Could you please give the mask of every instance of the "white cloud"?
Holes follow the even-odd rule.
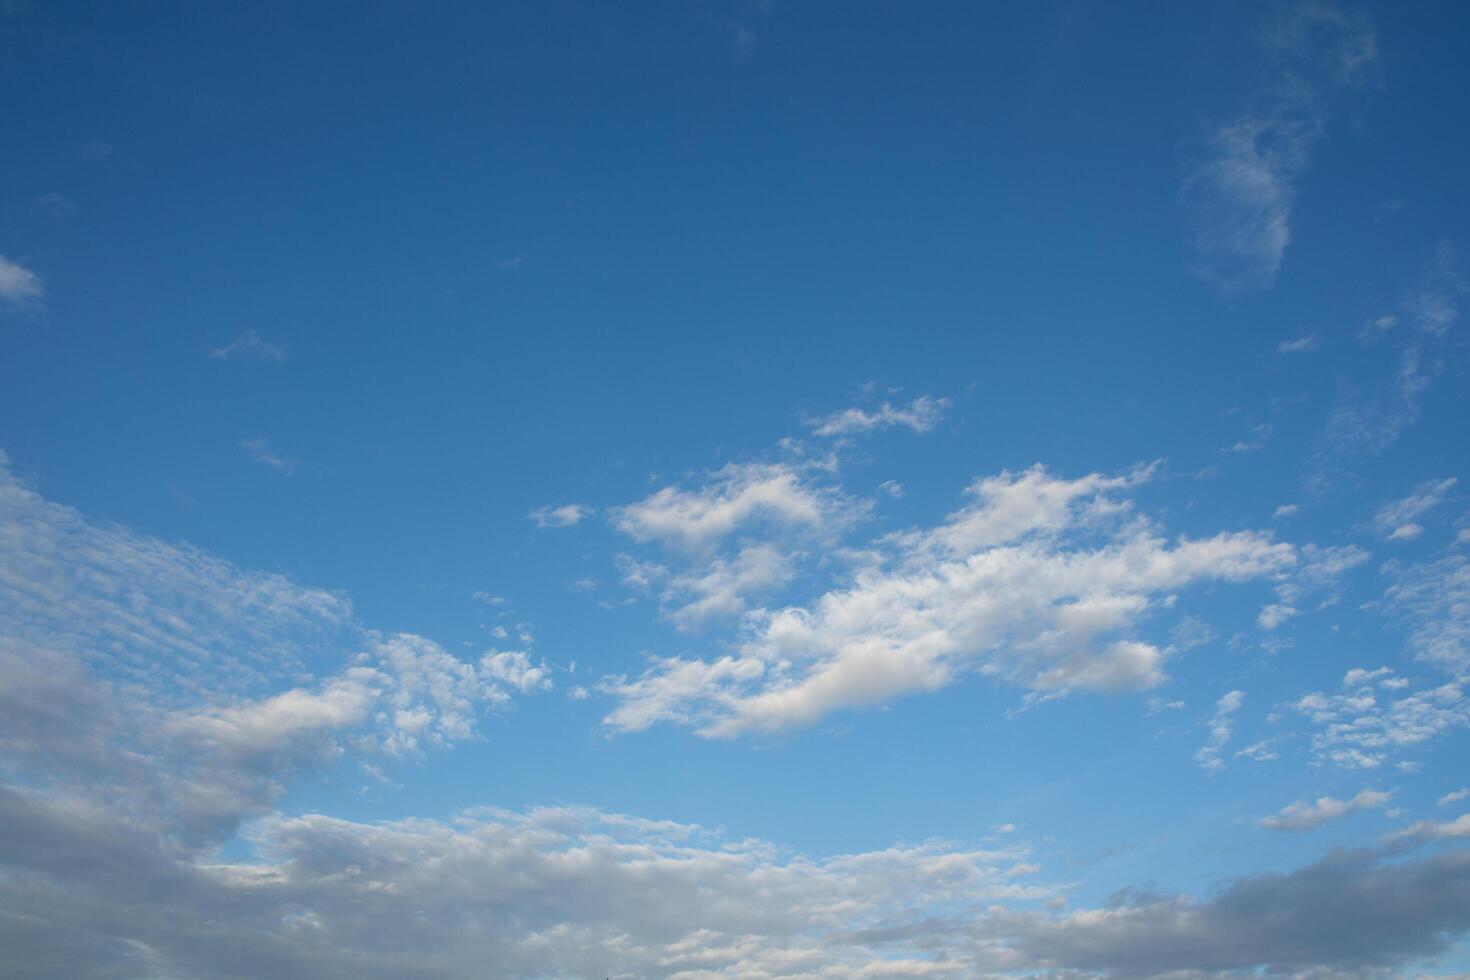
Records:
[[[281,456],[273,449],[268,440],[262,437],[256,437],[243,440],[238,445],[255,461],[289,476],[295,472],[300,466],[299,462]]]
[[[1417,658],[1447,671],[1462,674],[1470,667],[1470,558],[1462,554],[1453,554],[1432,562],[1407,564],[1396,560],[1385,563],[1384,570],[1395,582],[1386,592],[1383,607],[1391,617],[1409,626],[1409,648]]]
[[[1246,453],[1260,451],[1267,445],[1273,432],[1273,426],[1268,423],[1260,423],[1252,426],[1251,436],[1247,439],[1240,439],[1224,451],[1235,453]]]
[[[1385,840],[1389,842],[1450,840],[1470,838],[1470,812],[1453,820],[1444,822],[1420,821],[1402,830],[1386,835]]]
[[[1470,789],[1463,789],[1451,792],[1442,795],[1437,801],[1437,805],[1443,807],[1470,798]]]
[[[1314,351],[1319,348],[1319,339],[1314,335],[1306,335],[1289,341],[1283,341],[1277,345],[1277,352],[1282,354],[1293,353],[1302,353]]]
[[[1352,798],[1344,800],[1324,795],[1312,801],[1299,801],[1284,807],[1278,814],[1261,819],[1258,823],[1262,828],[1281,831],[1302,831],[1315,829],[1326,823],[1339,819],[1359,810],[1385,807],[1390,800],[1392,793],[1365,789]]]
[[[528,514],[528,518],[535,523],[538,528],[562,528],[576,525],[593,513],[592,508],[576,503],[558,506],[547,506],[536,509]]]
[[[771,544],[747,545],[729,559],[715,558],[691,572],[673,573],[660,565],[626,559],[623,564],[624,583],[637,588],[657,588],[665,615],[682,628],[693,629],[712,619],[734,617],[746,611],[751,597],[769,591],[790,581],[794,573],[794,560]]]
[[[1372,29],[1364,16],[1347,14],[1321,3],[1294,7],[1268,24],[1262,35],[1264,68],[1253,108],[1212,131],[1205,153],[1182,182],[1181,197],[1193,225],[1193,244],[1200,258],[1192,271],[1226,291],[1260,290],[1273,284],[1291,239],[1290,223],[1297,178],[1307,166],[1310,152],[1327,127],[1333,105],[1343,92],[1366,84],[1376,57]]]
[[[40,300],[45,293],[40,279],[33,271],[10,259],[0,255],[0,301],[16,305]]]
[[[1342,694],[1311,693],[1290,704],[1293,709],[1320,727],[1310,740],[1314,758],[1344,768],[1377,769],[1386,762],[1390,754],[1415,747],[1470,724],[1470,701],[1457,681],[1395,697],[1387,693],[1402,689],[1390,678],[1379,680],[1380,691],[1364,685],[1358,671],[1350,671],[1345,681],[1352,689]]]
[[[245,331],[225,346],[210,350],[210,356],[216,359],[224,359],[234,357],[242,357],[279,362],[283,362],[288,358],[285,349],[279,345],[262,338],[255,329]]]
[[[1258,625],[1263,629],[1269,631],[1274,630],[1290,618],[1298,615],[1299,611],[1292,606],[1281,604],[1271,604],[1262,608],[1257,618]]]
[[[1425,481],[1417,485],[1411,493],[1404,498],[1387,503],[1378,509],[1373,518],[1373,526],[1390,540],[1412,539],[1419,536],[1424,529],[1415,521],[1442,503],[1458,482],[1455,477]]]
[[[616,528],[638,541],[653,541],[695,551],[708,547],[742,528],[761,523],[782,527],[820,530],[842,522],[853,513],[853,504],[836,491],[811,485],[798,469],[786,464],[730,464],[710,474],[701,486],[691,489],[667,487],[638,502],[615,509],[611,514]]]
[[[895,426],[904,426],[920,434],[934,428],[943,417],[950,404],[948,399],[921,396],[905,407],[895,407],[886,402],[873,411],[853,407],[809,423],[816,435],[826,437],[847,436]]]
[[[1295,516],[1299,511],[1299,506],[1295,504],[1284,504],[1278,506],[1273,513],[1273,519],[1280,519]]]
[[[709,661],[654,657],[641,678],[607,678],[603,687],[621,700],[606,722],[614,730],[638,729],[663,720],[695,725],[704,736],[726,736],[810,724],[830,712],[942,687],[971,672],[1028,688],[1036,698],[1076,692],[1149,689],[1162,681],[1166,651],[1130,636],[1133,626],[1177,590],[1202,581],[1237,582],[1279,575],[1296,562],[1296,549],[1251,531],[1169,542],[1116,495],[1148,478],[1149,469],[1121,477],[1054,478],[1040,467],[977,481],[969,491],[974,500],[934,528],[884,538],[845,587],[829,591],[810,605],[752,611],[738,652]]]
[[[1217,772],[1223,769],[1225,764],[1222,758],[1222,752],[1232,737],[1235,725],[1233,717],[1242,707],[1246,696],[1245,691],[1233,690],[1221,696],[1216,703],[1215,710],[1208,725],[1209,734],[1205,743],[1195,754],[1194,759],[1203,768],[1210,772]]]

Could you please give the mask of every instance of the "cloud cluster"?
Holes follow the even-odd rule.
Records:
[[[846,586],[828,591],[810,605],[751,611],[738,652],[711,660],[657,658],[640,678],[611,678],[603,686],[621,701],[605,721],[614,730],[639,729],[663,720],[693,725],[705,736],[729,736],[811,723],[834,710],[877,703],[905,694],[938,689],[971,672],[1021,686],[1040,699],[1079,690],[1114,691],[1145,689],[1161,683],[1166,650],[1133,636],[1135,625],[1182,589],[1202,581],[1237,582],[1283,576],[1297,561],[1297,550],[1260,532],[1233,532],[1202,539],[1167,540],[1151,522],[1135,515],[1124,493],[1151,477],[1150,467],[1112,478],[1094,474],[1069,481],[1036,468],[977,480],[969,489],[970,502],[935,527],[890,536],[880,541]]]

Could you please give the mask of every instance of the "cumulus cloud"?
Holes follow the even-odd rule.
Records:
[[[0,301],[14,305],[38,301],[44,296],[44,291],[40,278],[32,271],[19,263],[0,255]]]
[[[1192,271],[1227,292],[1265,289],[1274,283],[1290,241],[1296,180],[1307,167],[1312,150],[1327,129],[1335,104],[1345,92],[1369,84],[1376,59],[1375,36],[1367,17],[1323,4],[1299,4],[1271,20],[1260,33],[1262,65],[1253,104],[1246,112],[1215,128],[1183,183],[1180,195],[1192,226],[1194,247],[1199,258]]]
[[[816,435],[826,437],[850,436],[895,426],[904,426],[918,433],[929,432],[942,419],[950,404],[948,399],[921,395],[908,405],[895,407],[886,401],[874,410],[852,407],[809,423]]]
[[[593,513],[592,508],[576,503],[558,506],[545,506],[532,511],[527,517],[539,528],[562,528],[576,525]]]
[[[1315,829],[1326,823],[1337,820],[1359,810],[1386,807],[1392,793],[1365,789],[1349,799],[1344,800],[1324,795],[1312,801],[1299,801],[1286,806],[1277,814],[1259,820],[1261,828],[1282,831],[1303,831]]]
[[[652,541],[687,549],[702,549],[715,544],[735,532],[757,524],[817,530],[839,523],[852,513],[853,503],[835,490],[812,485],[798,468],[784,463],[730,464],[710,474],[695,488],[665,487],[641,501],[615,509],[612,514],[614,526],[637,541]]]
[[[729,736],[809,724],[838,709],[880,703],[908,693],[937,690],[972,672],[1021,686],[1038,699],[1079,691],[1143,690],[1161,683],[1167,651],[1130,635],[1136,624],[1178,590],[1203,581],[1239,582],[1279,576],[1297,561],[1297,550],[1256,531],[1168,541],[1150,522],[1135,515],[1122,493],[1150,478],[1150,467],[1117,477],[1091,475],[1068,481],[1039,468],[977,480],[969,489],[971,501],[937,526],[883,538],[844,587],[830,590],[808,605],[750,611],[737,652],[711,660],[655,657],[642,677],[608,677],[602,687],[620,700],[606,722],[613,730],[634,730],[665,720],[690,725],[706,736]]]

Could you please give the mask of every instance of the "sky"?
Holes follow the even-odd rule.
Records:
[[[136,980],[594,978],[1446,978],[1470,976],[1470,102],[1470,9],[1459,3],[924,4],[807,2],[132,4],[2,0],[0,26],[0,977]]]

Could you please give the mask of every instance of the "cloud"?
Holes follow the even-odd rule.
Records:
[[[1317,350],[1320,345],[1318,338],[1314,335],[1305,335],[1292,340],[1280,342],[1277,347],[1277,352],[1282,354],[1311,352]]]
[[[837,491],[813,486],[796,467],[785,464],[730,464],[710,474],[695,488],[666,487],[638,502],[612,510],[614,527],[638,541],[656,541],[664,545],[693,550],[708,548],[738,530],[757,524],[814,530],[829,529],[854,515],[855,505]]]
[[[886,402],[873,412],[857,407],[849,408],[826,417],[808,422],[817,436],[838,437],[865,433],[898,425],[909,428],[917,433],[925,433],[934,428],[943,417],[950,404],[949,399],[920,396],[908,406],[896,408]]]
[[[1273,432],[1273,426],[1268,423],[1262,423],[1252,426],[1251,438],[1239,440],[1224,451],[1235,453],[1255,452],[1265,448]]]
[[[794,574],[794,560],[769,543],[746,546],[730,559],[715,558],[692,572],[672,573],[660,565],[624,559],[624,583],[639,588],[657,588],[667,617],[682,628],[693,629],[712,619],[736,616],[746,611],[750,597],[771,590],[790,581]]]
[[[1378,690],[1361,685],[1377,672],[1349,671],[1344,683],[1351,689],[1339,694],[1313,692],[1291,703],[1290,707],[1320,727],[1311,737],[1311,750],[1317,761],[1328,762],[1343,768],[1376,769],[1384,764],[1391,753],[1413,748],[1470,724],[1470,704],[1458,680],[1395,697],[1390,693],[1404,688],[1394,677],[1377,678]]]
[[[1243,705],[1246,695],[1245,691],[1233,690],[1221,696],[1216,703],[1215,710],[1209,722],[1209,734],[1205,743],[1195,754],[1194,759],[1203,768],[1210,772],[1217,772],[1223,769],[1225,764],[1222,758],[1223,750],[1230,740],[1234,731],[1234,721],[1232,716],[1238,712]]]
[[[593,509],[584,505],[574,503],[560,506],[547,506],[536,509],[528,514],[528,519],[532,520],[538,528],[561,528],[576,525],[593,513]]]
[[[1417,485],[1411,493],[1404,498],[1384,504],[1375,514],[1372,522],[1375,528],[1389,540],[1411,539],[1419,536],[1423,529],[1415,521],[1443,502],[1448,494],[1457,484],[1457,478],[1451,477],[1446,479],[1424,481]]]
[[[905,532],[880,540],[845,586],[828,591],[809,605],[753,610],[746,616],[746,633],[735,653],[708,661],[656,656],[640,678],[608,677],[602,686],[621,702],[605,721],[613,730],[635,730],[663,721],[694,725],[705,736],[729,736],[809,724],[836,710],[884,702],[905,694],[937,690],[972,672],[1021,686],[1038,699],[1075,692],[1144,690],[1162,682],[1166,651],[1131,636],[1134,625],[1179,589],[1204,581],[1238,582],[1281,575],[1297,560],[1297,550],[1254,531],[1170,542],[1117,495],[1150,478],[1149,467],[1121,477],[1056,478],[1040,467],[978,480],[969,489],[971,501],[934,528]]]
[[[245,331],[225,346],[209,350],[210,358],[223,359],[238,357],[272,361],[279,363],[288,359],[284,348],[261,337],[255,329]]]
[[[1143,896],[1104,908],[1080,910],[1062,917],[1022,912],[999,912],[989,924],[994,933],[1007,935],[1018,953],[1055,971],[1078,971],[1083,975],[1111,977],[1344,976],[1401,975],[1408,963],[1449,950],[1452,940],[1470,930],[1470,851],[1455,851],[1409,862],[1389,862],[1373,851],[1342,851],[1286,874],[1268,873],[1236,878],[1210,898]]]
[[[1375,39],[1368,18],[1319,3],[1297,5],[1268,23],[1260,36],[1263,63],[1251,109],[1212,130],[1204,152],[1183,180],[1180,196],[1192,226],[1192,243],[1199,257],[1192,271],[1226,292],[1257,291],[1273,285],[1291,239],[1291,220],[1296,180],[1308,165],[1311,150],[1325,132],[1335,103],[1343,93],[1368,84],[1376,60]]]
[[[1292,606],[1281,604],[1271,604],[1264,607],[1258,615],[1257,622],[1262,629],[1269,631],[1274,630],[1290,618],[1298,615],[1299,611]]]
[[[1273,513],[1273,519],[1280,519],[1295,516],[1299,511],[1299,506],[1295,504],[1285,504],[1277,506]]]
[[[33,271],[10,259],[0,255],[0,301],[14,305],[20,305],[41,300],[44,295],[44,290],[40,279]]]
[[[257,437],[243,440],[238,445],[255,461],[276,470],[288,476],[293,474],[300,466],[299,462],[278,455],[272,448],[268,440],[262,437]]]
[[[1394,582],[1386,591],[1382,608],[1391,618],[1408,626],[1410,650],[1416,658],[1455,674],[1462,674],[1470,669],[1470,556],[1455,554],[1431,562],[1409,563],[1393,560],[1386,563],[1383,570]]]
[[[1470,814],[1466,814],[1454,820],[1445,822],[1424,821],[1418,822],[1405,829],[1387,835],[1385,840],[1389,842],[1417,841],[1421,842],[1451,840],[1470,838]]]
[[[1299,801],[1284,807],[1278,814],[1261,819],[1258,825],[1265,829],[1284,831],[1302,831],[1315,829],[1326,823],[1337,820],[1359,810],[1387,806],[1392,793],[1365,789],[1350,799],[1344,800],[1324,795],[1313,801]]]
[[[1437,805],[1443,807],[1470,798],[1470,789],[1462,789],[1455,791],[1446,793],[1437,800]]]

